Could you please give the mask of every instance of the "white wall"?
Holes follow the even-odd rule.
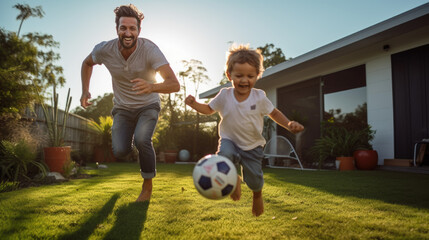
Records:
[[[374,150],[377,150],[379,158],[378,162],[379,166],[384,164],[384,159],[394,159],[394,136],[393,113],[392,77],[391,70],[391,63],[390,54],[385,54],[369,60],[366,64],[367,97],[367,102],[368,122],[376,132],[375,139],[372,141]]]

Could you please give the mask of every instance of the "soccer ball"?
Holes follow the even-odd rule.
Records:
[[[199,193],[203,196],[210,199],[215,199],[215,200],[224,198],[230,195],[235,189],[237,182],[237,173],[236,169],[234,165],[230,160],[225,157],[217,155],[207,155],[198,161],[193,171],[193,178],[194,184]]]

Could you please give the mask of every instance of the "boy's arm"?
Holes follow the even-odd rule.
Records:
[[[303,131],[304,129],[304,127],[299,123],[294,121],[290,121],[283,113],[276,108],[269,114],[269,117],[279,125],[291,132],[293,133],[297,133]]]
[[[209,115],[214,113],[215,111],[207,104],[198,103],[192,95],[189,95],[185,100],[185,104],[189,105],[192,108],[198,112],[204,114]]]

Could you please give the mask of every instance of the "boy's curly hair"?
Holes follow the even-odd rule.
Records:
[[[241,44],[239,45],[232,45],[227,53],[227,59],[225,67],[225,72],[227,75],[231,73],[233,69],[234,64],[237,63],[244,64],[242,63],[247,63],[255,68],[258,75],[259,76],[261,76],[264,70],[263,63],[263,57],[260,50],[258,49],[255,50],[250,48],[248,44],[246,45]]]
[[[141,22],[144,18],[144,16],[142,12],[134,5],[132,4],[128,4],[130,5],[122,5],[116,8],[115,8],[114,12],[116,16],[115,20],[116,26],[117,29],[119,25],[119,21],[120,17],[133,17],[137,19],[137,23],[139,30],[140,28]]]

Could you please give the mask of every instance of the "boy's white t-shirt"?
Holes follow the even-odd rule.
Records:
[[[219,127],[219,135],[221,139],[228,139],[232,141],[243,150],[246,151],[253,149],[259,146],[264,146],[266,142],[262,135],[263,127],[263,122],[264,116],[270,114],[275,108],[271,102],[266,96],[265,91],[258,89],[252,89],[248,98],[242,102],[237,101],[234,95],[234,87],[223,88],[214,99],[210,101],[209,106],[215,111],[219,112],[221,119]]]

